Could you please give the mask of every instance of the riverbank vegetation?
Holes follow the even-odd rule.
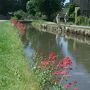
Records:
[[[39,83],[38,84],[36,76],[33,73],[29,67],[28,62],[25,57],[24,55],[23,48],[18,32],[19,31],[15,28],[17,27],[13,27],[10,22],[11,21],[3,21],[5,22],[0,22],[0,90],[40,90]]]
[[[90,26],[90,18],[82,16],[78,16],[76,22],[77,25],[85,25],[83,26],[87,25],[85,26]]]

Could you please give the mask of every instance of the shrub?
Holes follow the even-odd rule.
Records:
[[[15,12],[14,13],[14,17],[18,17],[16,18],[20,19],[26,16],[26,14],[23,10],[19,10]]]
[[[11,17],[11,20],[15,19],[19,19],[15,16]]]
[[[88,20],[89,18],[88,17],[84,17],[84,24],[87,25],[88,25]]]
[[[88,25],[90,25],[90,17],[88,20]]]
[[[90,25],[90,18],[82,16],[78,16],[77,19],[76,24],[79,25]]]
[[[73,3],[69,5],[69,13],[68,13],[70,18],[75,18],[75,10],[76,4]]]
[[[73,14],[70,14],[69,21],[71,22],[75,22],[75,13],[71,13]]]
[[[76,5],[76,4],[73,3],[69,5],[69,15],[73,13],[74,13]]]
[[[71,14],[70,15],[71,18],[75,18],[75,13],[73,13]]]

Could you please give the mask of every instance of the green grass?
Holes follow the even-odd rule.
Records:
[[[48,22],[44,20],[35,20],[31,23],[40,24],[42,24]]]
[[[0,90],[40,90],[39,85],[37,81],[37,79],[35,75],[33,73],[29,67],[28,60],[27,61],[24,55],[23,48],[20,38],[18,34],[18,30],[13,26],[11,25],[10,21],[3,21],[5,22],[0,22]]]
[[[31,23],[34,24],[47,24],[52,23],[50,24],[54,24],[56,23],[44,20],[35,20]]]

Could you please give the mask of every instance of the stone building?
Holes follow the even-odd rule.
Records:
[[[70,0],[71,3],[75,3],[76,5],[80,7],[81,13],[82,15],[90,17],[90,0]]]

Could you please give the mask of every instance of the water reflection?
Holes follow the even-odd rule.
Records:
[[[34,54],[35,54],[35,51],[32,47],[32,45],[30,41],[29,43],[25,48],[25,53],[28,58],[32,59]]]
[[[56,42],[59,48],[60,46],[62,51],[62,52],[64,55],[65,56],[70,56],[70,54],[68,48],[68,43],[67,39],[66,41],[64,37],[60,37],[59,35],[58,38],[56,34]]]

